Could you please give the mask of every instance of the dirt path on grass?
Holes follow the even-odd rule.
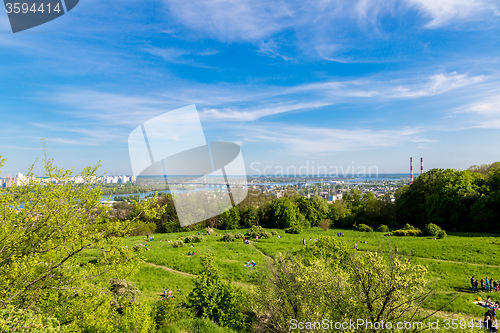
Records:
[[[173,269],[168,267],[151,263],[147,262],[146,264],[159,268],[161,268],[172,273],[181,275],[186,276],[191,278],[195,278],[198,276],[193,274],[192,274],[176,270]]]
[[[415,256],[412,257],[415,258],[427,260],[431,260],[435,261],[442,262],[457,264],[467,264],[475,266],[484,266],[494,268],[499,268],[500,266],[498,265],[493,265],[476,263],[464,262],[448,260],[431,258]]]
[[[191,278],[195,278],[199,276],[197,275],[196,275],[176,270],[173,269],[168,267],[147,262],[146,264],[155,267],[160,268],[172,273],[182,275]],[[240,287],[247,288],[245,289],[250,289],[254,287],[253,285],[237,281],[232,281],[232,283]]]

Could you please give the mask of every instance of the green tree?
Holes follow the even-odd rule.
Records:
[[[74,175],[71,170],[66,170],[55,167],[52,160],[44,158],[44,181],[29,172],[24,185],[0,190],[0,244],[0,308],[17,307],[25,310],[34,309],[45,318],[55,318],[73,331],[87,330],[99,332],[127,319],[112,305],[113,298],[109,282],[112,277],[122,279],[134,272],[137,261],[132,250],[123,248],[120,236],[131,233],[135,221],[111,220],[110,208],[101,204],[102,196],[99,186],[95,183],[97,166],[85,168],[80,174]],[[143,216],[154,218],[156,213],[147,201],[141,204]],[[82,262],[78,256],[90,253],[94,257],[89,263]],[[148,329],[148,319],[132,316],[144,324],[141,329]],[[75,182],[74,176],[80,177],[81,182]]]
[[[219,228],[225,230],[229,230],[238,229],[239,227],[240,220],[240,216],[238,207],[234,207],[219,215]]]
[[[281,198],[274,201],[273,202],[270,208],[271,219],[273,222],[273,226],[283,229],[294,228],[300,231],[311,226],[307,222],[304,217],[300,212],[299,208],[288,198]]]
[[[256,225],[259,225],[259,214],[260,214],[259,210],[260,209],[255,206],[245,205],[247,206],[241,206],[239,207],[240,213],[240,219],[242,227],[249,228]]]
[[[188,296],[188,301],[198,317],[209,318],[219,325],[237,328],[245,327],[245,316],[242,312],[242,308],[243,294],[241,290],[230,282],[225,281],[214,263],[214,255],[209,253],[201,258],[202,269],[195,281],[195,286]]]
[[[319,196],[314,196],[310,198],[302,197],[303,196],[296,198],[296,203],[300,211],[304,216],[306,220],[313,226],[318,226],[319,222],[325,218],[329,210],[328,202],[323,198]]]

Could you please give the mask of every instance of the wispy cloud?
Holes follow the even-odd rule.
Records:
[[[302,103],[304,102],[295,102],[297,103],[279,104],[260,108],[256,108],[252,110],[236,110],[233,108],[228,108],[220,110],[213,108],[203,110],[202,115],[203,119],[210,120],[215,120],[219,119],[239,121],[253,121],[265,117],[291,112],[293,111],[308,110],[314,109],[329,105],[328,103],[320,102]]]
[[[424,130],[417,128],[405,128],[394,130],[378,130],[362,128],[354,129],[324,128],[301,126],[292,126],[288,125],[276,127],[275,125],[259,125],[255,126],[245,126],[244,130],[241,135],[243,141],[254,142],[265,142],[279,146],[288,153],[305,157],[315,156],[347,151],[358,151],[378,148],[383,147],[392,147],[406,144],[409,142],[415,142],[415,136],[423,134]],[[420,142],[432,142],[432,139],[419,138]]]
[[[153,55],[160,57],[167,62],[173,64],[180,64],[203,68],[211,68],[213,67],[203,65],[200,61],[195,61],[192,56],[197,56],[197,57],[214,55],[218,53],[218,51],[212,50],[196,51],[188,49],[184,49],[171,47],[165,48],[149,47],[144,50]]]
[[[305,112],[332,105],[363,99],[414,99],[435,96],[482,82],[485,78],[481,76],[471,76],[467,74],[449,73],[441,73],[419,78],[380,81],[372,78],[344,81],[331,81],[311,83],[288,87],[272,85],[207,85],[184,82],[168,90],[153,92],[148,95],[136,96],[131,94],[100,92],[88,90],[69,89],[51,95],[51,101],[60,105],[64,112],[79,117],[97,120],[102,124],[137,124],[162,113],[190,104],[197,104],[205,121],[254,121],[267,117],[293,112]]]
[[[465,120],[468,123],[469,127],[492,129],[500,129],[500,92],[491,93],[492,97],[488,97],[459,109],[454,112],[454,116],[467,116]]]
[[[436,28],[445,26],[452,23],[460,23],[472,21],[486,21],[499,15],[500,6],[497,0],[442,0],[438,1],[432,0],[405,0],[410,4],[416,6],[423,14],[431,19],[425,26],[429,28]]]

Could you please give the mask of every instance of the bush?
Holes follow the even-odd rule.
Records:
[[[230,282],[226,281],[214,263],[215,259],[213,254],[209,253],[201,257],[202,269],[199,275],[194,281],[194,287],[188,296],[188,302],[198,317],[209,318],[219,325],[241,329],[246,325],[246,316],[242,311],[242,307],[244,303],[244,295],[241,289]]]
[[[272,230],[270,231],[272,236],[277,236],[279,234],[276,230]]]
[[[186,236],[184,239],[184,243],[198,243],[203,241],[203,236],[199,235],[193,235],[189,236]]]
[[[152,316],[155,322],[157,328],[159,329],[177,321],[188,318],[193,318],[194,316],[178,298],[172,298],[168,297],[156,302],[153,307]]]
[[[330,228],[332,224],[330,219],[325,219],[321,220],[318,224],[318,226],[322,228],[325,232],[326,231]]]
[[[271,233],[267,231],[263,228],[260,226],[253,226],[252,228],[248,229],[244,236],[247,238],[255,238],[256,236],[259,238],[269,238],[271,237]]]
[[[234,236],[235,239],[244,239],[245,237],[243,233],[236,233]]]
[[[184,246],[184,242],[181,240],[177,240],[172,243],[172,247],[177,248],[182,247]]]
[[[302,227],[301,229],[298,225],[294,225],[294,226],[287,228],[284,230],[286,234],[287,233],[294,234],[298,234],[302,232]]]
[[[141,293],[139,289],[131,282],[128,282],[125,280],[118,279],[113,277],[110,281],[110,290],[114,297],[116,301],[121,302],[125,300],[130,303],[137,302],[138,298]]]
[[[417,229],[410,230],[406,229],[399,229],[401,230],[396,230],[391,233],[395,236],[421,236],[422,233],[421,230]]]
[[[441,230],[442,230],[438,225],[431,223],[430,223],[426,225],[423,231],[423,235],[433,237],[437,237]]]
[[[414,227],[407,223],[401,230],[418,230],[418,229]]]
[[[222,236],[221,240],[227,242],[233,241],[235,240],[235,236],[231,233],[227,233]]]
[[[438,234],[437,237],[437,238],[441,239],[447,237],[447,234],[445,230],[441,229]]]
[[[389,227],[386,225],[380,225],[377,229],[378,232],[387,232],[389,231]]]
[[[368,232],[373,232],[373,231],[372,227],[369,226],[365,224],[359,224],[356,228],[357,231]]]
[[[141,244],[135,244],[133,247],[133,251],[136,252],[144,251],[146,250],[146,246],[145,248],[144,244],[140,243]]]

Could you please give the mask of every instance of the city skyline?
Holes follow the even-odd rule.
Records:
[[[350,166],[375,167],[379,174],[409,173],[409,157],[424,158],[426,170],[438,167],[464,169],[474,164],[492,163],[500,159],[500,94],[499,49],[500,6],[493,0],[450,1],[406,0],[381,3],[369,0],[328,2],[264,1],[197,1],[186,3],[176,0],[123,2],[112,0],[104,3],[85,1],[58,19],[27,31],[12,34],[6,12],[0,14],[1,114],[0,155],[8,159],[1,171],[0,177],[26,172],[32,163],[43,156],[41,139],[45,140],[48,155],[59,166],[78,169],[101,162],[101,173],[132,175],[126,139],[132,130],[147,120],[184,106],[196,104],[207,142],[233,142],[240,145],[249,176],[255,174],[252,168],[299,168],[306,164],[346,170]],[[40,173],[43,163],[39,160],[35,172]]]

